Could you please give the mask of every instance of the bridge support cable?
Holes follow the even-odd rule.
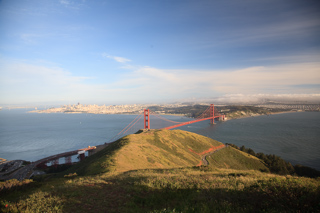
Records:
[[[109,143],[114,141],[122,137],[122,135],[123,137],[125,133],[128,132],[129,128],[130,129],[141,119],[143,112],[142,112],[132,121],[123,129],[116,135],[112,138],[109,141]]]
[[[143,117],[143,125],[138,130],[143,128],[146,129],[150,129],[150,116],[152,115],[156,117],[161,120],[172,123],[175,123],[175,125],[167,126],[169,125],[161,125],[167,127],[157,129],[170,129],[190,124],[206,120],[210,120],[210,124],[214,124],[214,119],[216,118],[220,118],[224,120],[224,115],[219,113],[216,108],[215,110],[214,104],[210,104],[210,106],[199,116],[193,120],[186,122],[179,122],[170,120],[163,117],[153,112],[148,109],[144,109],[134,120],[115,136],[108,142],[112,142],[130,133],[127,132],[130,130],[132,131],[133,129],[137,127],[138,126],[135,126],[139,120]],[[154,122],[158,124],[155,126],[159,126],[158,122]]]
[[[214,119],[217,118],[222,118],[223,120],[225,119],[225,115],[221,114],[214,108],[214,104],[210,104],[210,106],[199,116],[194,120],[182,123],[176,125],[170,126],[163,128],[164,129],[171,129],[186,125],[202,121],[206,120],[210,120],[210,123],[213,124],[214,124]]]
[[[168,122],[175,123],[182,123],[184,122],[179,122],[170,120],[163,117],[151,111],[150,110],[150,114],[158,118]]]
[[[121,134],[125,135],[131,128],[132,130],[132,126],[133,128],[141,118],[142,117],[142,113],[141,115],[139,115],[138,119],[128,128]]]
[[[164,129],[170,129],[175,128],[186,125],[202,121],[206,120],[213,119],[212,117],[207,117],[209,118],[206,118],[195,120],[190,121],[175,125],[163,128]]]
[[[205,118],[210,117],[210,107],[208,107],[201,115],[196,118],[195,119],[195,120],[200,119],[201,119]]]

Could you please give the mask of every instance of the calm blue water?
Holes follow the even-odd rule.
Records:
[[[262,116],[239,119],[232,120],[225,122],[221,122],[214,125],[210,125],[206,122],[202,122],[198,125],[188,126],[180,129],[191,131],[214,139],[226,143],[232,143],[240,147],[243,145],[248,148],[252,148],[256,152],[262,152],[266,154],[274,154],[279,156],[295,165],[296,164],[300,164],[318,169],[320,170],[320,112],[300,112],[296,113],[288,113],[266,116]]]
[[[112,138],[134,119],[137,115],[69,114],[43,114],[29,113],[24,109],[18,109],[14,110],[0,110],[0,157],[9,160],[20,159],[32,161],[55,154],[95,145],[103,144]],[[180,129],[186,130],[210,137],[224,143],[230,143],[251,148],[256,152],[262,152],[266,154],[275,154],[294,164],[300,164],[312,167],[320,170],[320,113],[314,112],[304,112],[300,113],[290,113],[267,116],[263,116],[232,120],[225,122],[219,122],[215,125],[210,125],[209,121],[205,121],[182,127]],[[151,128],[158,128],[164,123],[150,119]],[[169,119],[179,121],[187,121],[188,118],[173,116],[165,116]],[[137,127],[134,132],[143,127],[141,121],[141,127]]]

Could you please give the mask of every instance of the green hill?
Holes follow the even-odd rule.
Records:
[[[257,170],[267,172],[269,172],[269,169],[264,165],[263,161],[249,154],[245,153],[230,146],[227,147],[219,151],[208,156],[207,159],[208,162],[210,167],[219,168],[231,169],[242,170]]]
[[[231,147],[223,148],[223,144],[214,140],[192,133],[179,130],[151,130],[137,134],[129,135],[115,142],[64,172],[54,176],[45,176],[34,181],[27,180],[23,181],[12,180],[0,183],[0,212],[7,212],[320,212],[320,179],[289,176],[282,176],[268,173],[265,165],[258,159]],[[209,166],[199,166],[204,155],[209,163]],[[222,148],[218,151],[213,152],[218,147]]]
[[[162,169],[188,167],[196,166],[201,164],[201,153],[223,144],[214,140],[197,134],[179,130],[152,130],[129,135],[111,144],[101,151],[75,166],[66,172],[76,173],[82,175],[90,175],[108,172],[124,172],[132,170],[145,169]]]

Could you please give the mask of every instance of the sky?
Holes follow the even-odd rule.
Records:
[[[204,100],[256,100],[262,98],[270,98],[320,101],[320,1],[316,0],[194,0],[52,0],[0,0],[0,105],[53,103],[62,104],[120,104],[167,103],[179,101]]]

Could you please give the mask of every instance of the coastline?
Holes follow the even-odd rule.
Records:
[[[263,116],[265,115],[266,116],[274,115],[279,114],[292,113],[303,112],[307,112],[305,111],[284,111],[280,112],[272,112],[268,114],[258,114],[250,115],[239,117],[235,117],[231,118],[226,115],[226,119],[227,117],[226,121],[230,120],[239,119],[254,117]]]
[[[56,113],[75,114],[97,114],[116,115],[138,115],[141,113],[135,112],[132,113],[128,112],[120,112],[116,113],[112,112],[100,112],[80,111],[75,111],[71,112],[61,111],[57,111],[39,110],[32,110],[34,111],[29,111],[26,113],[36,113],[43,114],[41,113],[48,114]],[[240,119],[252,117],[262,116],[266,115],[267,116],[279,114],[290,113],[305,112],[307,111],[282,111],[280,112],[271,112],[267,114],[250,114],[237,117],[231,117],[226,114],[226,119],[225,121],[236,119]],[[161,114],[157,114],[160,115],[178,116],[190,118],[191,117],[188,117],[184,114],[176,114],[165,113]]]

